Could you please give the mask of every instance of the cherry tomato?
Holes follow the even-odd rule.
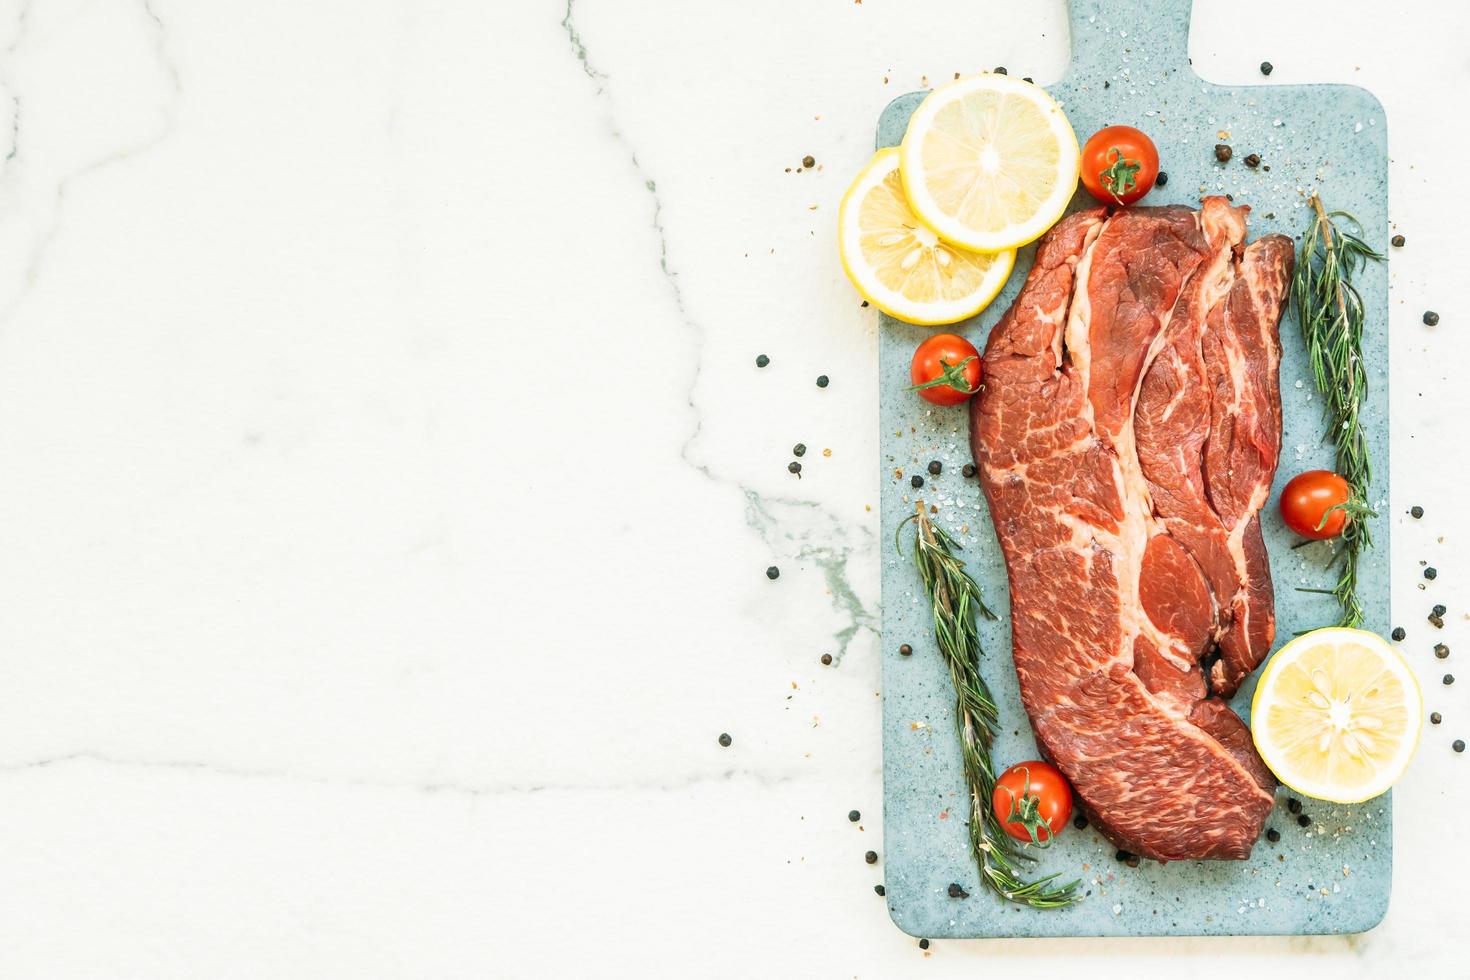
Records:
[[[1100,130],[1088,139],[1082,151],[1081,178],[1088,191],[1098,200],[1110,204],[1131,204],[1146,195],[1153,187],[1159,171],[1158,151],[1150,138],[1138,129],[1126,126],[1109,126]]]
[[[1057,768],[1045,761],[1031,761],[1016,764],[1004,772],[997,781],[992,796],[992,807],[996,818],[1009,835],[1018,840],[1042,844],[1047,843],[1064,828],[1072,813],[1072,794],[1070,786]]]
[[[1346,506],[1351,498],[1351,488],[1345,479],[1328,470],[1313,470],[1301,473],[1288,482],[1281,494],[1280,507],[1284,521],[1291,530],[1304,537],[1312,539],[1328,539],[1338,536],[1347,524],[1349,514]]]
[[[934,335],[919,345],[911,363],[911,390],[917,390],[920,396],[933,404],[947,406],[961,404],[980,390],[981,361],[975,347],[959,335],[945,333]]]

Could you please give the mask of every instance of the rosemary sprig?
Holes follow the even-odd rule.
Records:
[[[958,549],[950,535],[930,522],[922,501],[916,505],[916,512],[899,525],[898,535],[911,520],[917,523],[912,556],[931,602],[937,645],[949,668],[956,695],[956,723],[970,803],[969,831],[971,850],[985,884],[1004,900],[1038,909],[1064,907],[1079,901],[1079,881],[1053,886],[1057,873],[1029,882],[1017,875],[1016,867],[1021,860],[1030,860],[1005,832],[990,806],[996,778],[991,753],[999,722],[998,708],[979,670],[980,645],[975,616],[996,617],[985,604],[979,587],[953,552]]]
[[[1318,391],[1323,395],[1328,434],[1336,450],[1335,470],[1353,490],[1348,520],[1341,535],[1341,547],[1334,562],[1342,564],[1338,579],[1331,590],[1303,589],[1334,594],[1341,609],[1339,626],[1360,626],[1365,614],[1357,593],[1359,558],[1373,544],[1367,517],[1376,516],[1368,505],[1371,465],[1360,413],[1367,387],[1367,374],[1361,351],[1365,316],[1363,300],[1350,279],[1368,261],[1384,258],[1355,233],[1342,230],[1333,221],[1338,218],[1360,231],[1361,226],[1352,215],[1341,211],[1327,212],[1316,194],[1309,199],[1315,211],[1299,250],[1292,287],[1292,296]]]

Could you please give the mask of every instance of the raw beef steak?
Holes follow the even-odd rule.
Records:
[[[1267,653],[1275,634],[1271,582],[1257,515],[1268,496],[1280,444],[1278,324],[1292,265],[1292,242],[1278,235],[1244,246],[1246,209],[1209,197],[1201,207],[1128,208],[1108,218],[1102,208],[1070,214],[1043,239],[1020,296],[991,332],[984,354],[985,389],[971,404],[971,440],[1009,576],[1015,662],[1024,704],[1042,749],[1067,775],[1096,824],[1117,846],[1154,859],[1247,858],[1272,804],[1273,778],[1255,753],[1248,729],[1225,701]]]

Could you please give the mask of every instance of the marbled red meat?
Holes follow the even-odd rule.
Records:
[[[1200,208],[1130,208],[1108,217],[1101,208],[1072,214],[1047,233],[1020,295],[990,334],[984,355],[986,390],[971,403],[971,440],[1009,575],[1014,655],[1023,701],[1043,752],[1065,772],[1098,827],[1121,848],[1158,860],[1247,857],[1271,807],[1274,781],[1254,751],[1248,729],[1225,701],[1269,650],[1274,634],[1273,597],[1257,513],[1266,501],[1279,454],[1278,325],[1292,263],[1291,240],[1275,235],[1244,246],[1246,209],[1209,197]]]

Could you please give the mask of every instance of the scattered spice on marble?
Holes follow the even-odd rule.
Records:
[[[779,568],[773,564],[767,568],[765,573],[768,579],[773,580],[779,579],[780,572]]]
[[[1233,152],[1232,148],[1227,144],[1221,143],[1215,145],[1214,151],[1217,161],[1224,163],[1229,161],[1232,158]]]
[[[1437,578],[1437,570],[1434,566],[1429,566],[1424,569],[1423,574],[1424,578],[1431,581]]]
[[[770,358],[764,354],[760,354],[755,358],[755,363],[758,368],[765,368],[770,362]]]
[[[816,385],[820,388],[825,388],[829,385],[830,381],[829,377],[825,375],[819,375],[816,380]]]
[[[1465,749],[1465,741],[1458,739],[1452,743],[1453,750],[1458,753],[1463,753]]]
[[[1418,519],[1422,518],[1424,514],[1423,506],[1415,505],[1410,508],[1410,513],[1413,518]]]
[[[1300,814],[1302,811],[1302,805],[1299,799],[1289,797],[1287,805],[1288,811],[1293,814]]]
[[[814,157],[810,155],[805,155],[802,160],[802,167],[809,169],[814,167],[816,163]]]
[[[792,450],[793,455],[800,457],[804,456],[807,447],[802,443],[796,443]]]
[[[723,747],[729,747],[732,743],[732,737],[727,733],[721,733],[718,737],[718,743]]]
[[[864,859],[869,865],[876,864],[878,860],[878,854],[874,851],[870,850],[865,852]]]
[[[1312,823],[1311,817],[1305,814],[1301,814],[1297,819],[1298,825],[1304,828],[1309,827]]]
[[[825,666],[830,666],[833,661],[832,655],[829,653],[825,653],[820,657],[820,662]]]
[[[1266,834],[1267,840],[1273,843],[1279,842],[1280,838],[1280,832],[1273,828],[1268,828]]]
[[[962,476],[966,478],[973,478],[977,471],[973,463],[966,463],[962,468]]]
[[[1442,681],[1443,685],[1448,686],[1452,685],[1455,680],[1453,675],[1448,673],[1443,676]]]
[[[1432,725],[1439,725],[1442,721],[1442,715],[1436,711],[1430,713],[1429,719]]]
[[[1391,245],[1400,248],[1404,246],[1406,241],[1405,236],[1401,234],[1396,234],[1391,239]]]
[[[789,472],[798,476],[799,478],[802,470],[802,463],[795,461],[791,461],[787,467]]]
[[[861,819],[861,813],[856,809],[849,811],[848,816],[849,821],[855,823]]]
[[[832,450],[829,448],[823,448],[822,455],[826,458],[830,458],[832,455]]]
[[[1274,65],[1268,61],[1263,61],[1258,68],[1263,76],[1268,76],[1272,73]]]
[[[1261,161],[1261,157],[1256,153],[1251,153],[1244,158],[1244,163],[1249,167],[1254,169],[1260,165]]]
[[[1428,326],[1434,326],[1438,324],[1440,319],[1439,315],[1435,312],[1431,310],[1424,313],[1422,319],[1423,323]]]
[[[1406,632],[1403,627],[1395,627],[1391,633],[1391,638],[1395,641],[1401,641],[1406,637]]]
[[[907,657],[913,653],[911,645],[905,643],[905,644],[900,645],[899,650],[900,655]]]
[[[910,483],[912,487],[916,489],[924,487],[924,480],[922,476],[916,474],[911,477]]]
[[[1447,645],[1443,643],[1436,643],[1433,648],[1436,659],[1446,659],[1449,655],[1450,651]]]
[[[927,472],[932,475],[937,476],[941,474],[942,470],[942,463],[938,460],[931,460],[927,466]]]

